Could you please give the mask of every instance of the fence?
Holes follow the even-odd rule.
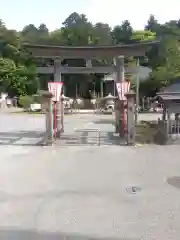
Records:
[[[100,146],[100,130],[95,128],[91,129],[75,129],[75,132],[78,133],[79,132],[80,133],[84,133],[84,132],[88,133],[91,132],[95,132],[96,134],[97,145]],[[80,138],[82,139],[82,135]]]
[[[180,144],[180,119],[176,118],[178,119],[160,120],[158,122],[157,129],[156,140],[155,140],[157,143],[165,145],[166,144]]]

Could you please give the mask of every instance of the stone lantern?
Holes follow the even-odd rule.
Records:
[[[109,94],[101,100],[104,101],[105,105],[104,104],[105,110],[107,110],[112,109],[110,110],[114,111],[114,102],[116,98],[116,97],[112,95],[109,93]]]

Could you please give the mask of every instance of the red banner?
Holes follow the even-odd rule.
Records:
[[[124,81],[126,82],[117,82],[116,84],[118,95],[120,100],[124,100],[125,102],[126,99],[125,94],[129,92],[130,88],[130,82]]]

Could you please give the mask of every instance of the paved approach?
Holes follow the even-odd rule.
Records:
[[[108,144],[103,139],[101,147],[87,144],[81,145],[56,145],[52,147],[43,147],[7,144],[0,146],[0,239],[5,240],[46,240],[65,239],[72,240],[97,239],[148,240],[180,240],[180,230],[179,226],[180,220],[180,146],[144,146],[140,148],[119,146],[115,144]],[[0,131],[8,132],[17,131],[33,131],[37,130],[42,131],[43,117],[34,117],[24,116],[4,115],[1,119],[7,119]],[[113,128],[108,117],[96,118],[77,116],[75,117],[67,117],[65,128],[68,134],[72,133],[74,128],[92,127],[97,126],[103,131],[112,132]],[[16,122],[18,117],[19,122],[8,128],[5,123]]]

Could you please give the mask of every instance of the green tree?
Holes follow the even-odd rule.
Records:
[[[25,26],[21,32],[20,35],[21,33],[21,38],[23,42],[25,42],[36,43],[37,41],[37,36],[38,30],[34,24],[30,24],[26,26]]]
[[[117,44],[128,43],[132,37],[133,28],[132,27],[129,21],[128,20],[124,20],[126,21],[123,21],[121,25],[119,25],[115,26],[113,30],[112,31],[112,39],[114,44]]]
[[[5,91],[7,92],[12,96],[17,96],[29,94],[32,94],[36,92],[38,88],[38,79],[37,79],[34,67],[30,67],[28,68],[24,66],[18,65],[20,66],[16,66],[15,62],[13,60],[6,58],[0,58],[0,87],[1,91]]]
[[[149,31],[157,33],[160,27],[160,25],[157,20],[156,20],[154,15],[150,15],[147,25],[145,26],[145,30],[149,30]]]
[[[98,23],[92,24],[85,15],[74,12],[67,17],[63,23],[62,27],[54,31],[50,31],[44,23],[37,26],[31,24],[24,26],[23,30],[19,32],[13,29],[8,29],[2,19],[0,21],[0,88],[6,90],[12,95],[18,95],[31,94],[35,93],[40,86],[39,81],[48,81],[52,76],[40,76],[40,80],[38,78],[35,71],[35,64],[45,65],[52,59],[42,59],[36,60],[31,57],[27,50],[22,47],[21,42],[27,42],[37,44],[64,45],[80,46],[81,45],[93,45],[128,44],[138,42],[149,41],[157,38],[161,39],[160,44],[156,45],[148,52],[146,57],[140,57],[140,64],[152,68],[152,72],[147,82],[143,83],[140,88],[148,94],[153,94],[163,85],[167,85],[175,78],[180,77],[180,58],[179,54],[180,38],[180,20],[172,20],[164,24],[159,24],[153,15],[150,15],[145,29],[138,31],[132,27],[128,20],[123,21],[121,25],[117,25],[112,30],[107,23]],[[72,93],[78,84],[79,87],[84,96],[88,91],[94,80],[99,82],[103,75],[97,74],[95,75],[75,75],[63,76],[65,82],[68,86],[68,91]],[[73,66],[84,66],[86,62],[82,59],[66,59],[61,63]],[[93,59],[93,64],[102,65],[111,63],[113,59]],[[125,58],[125,63],[129,65],[135,65],[136,59],[132,57],[130,58]],[[43,87],[48,84],[40,84]]]
[[[156,33],[152,32],[149,30],[142,30],[140,31],[133,31],[131,39],[135,42],[147,41],[151,41],[155,39],[156,37]]]
[[[63,26],[66,28],[75,28],[73,27],[78,28],[76,27],[80,28],[83,27],[84,29],[84,25],[91,25],[88,21],[87,17],[85,16],[87,15],[81,14],[77,14],[79,13],[75,12],[71,14],[65,19],[64,23],[63,21]]]
[[[63,40],[65,42],[63,39],[62,34],[62,30],[60,29],[58,29],[50,33],[49,38],[49,44],[52,45],[63,45]]]
[[[99,23],[101,22],[94,24],[94,32],[92,42],[92,44],[97,45],[108,45],[112,44],[111,29],[109,25],[104,23]]]

